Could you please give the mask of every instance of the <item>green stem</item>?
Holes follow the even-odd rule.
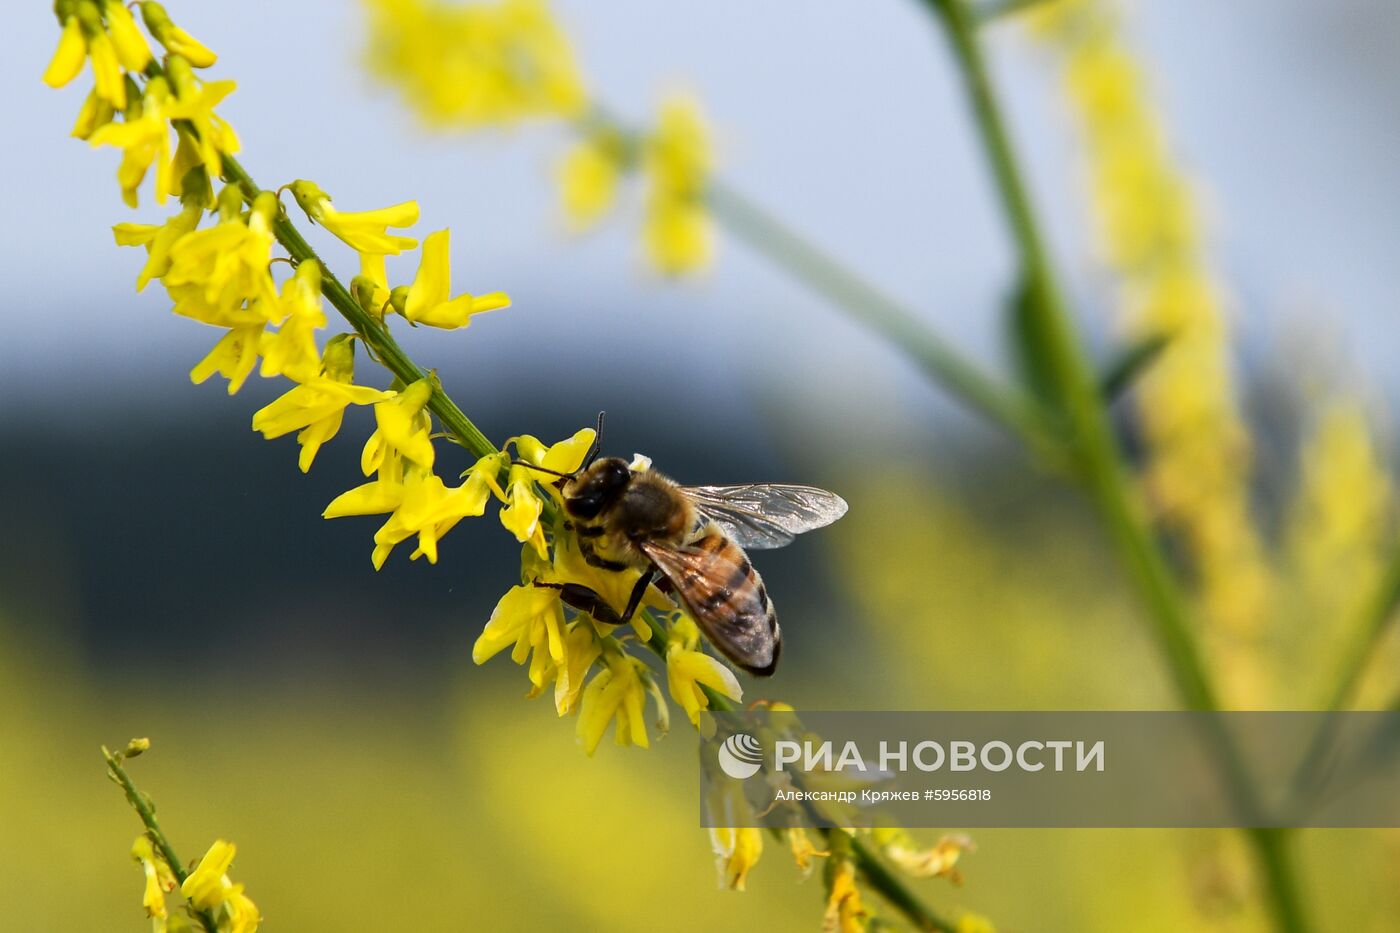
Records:
[[[1381,643],[1388,627],[1394,618],[1397,605],[1400,601],[1400,546],[1396,546],[1391,554],[1380,581],[1359,614],[1350,647],[1345,651],[1333,683],[1326,696],[1323,708],[1334,713],[1350,705],[1364,673],[1375,651]]]
[[[1059,445],[1048,433],[1045,415],[1028,396],[998,383],[919,320],[919,315],[850,270],[737,190],[719,181],[711,181],[708,191],[709,203],[717,219],[735,236],[842,309],[853,319],[867,326],[912,358],[932,380],[978,412],[1007,429],[1039,453],[1051,454]]]
[[[977,128],[991,166],[1011,233],[1019,251],[1043,355],[1073,432],[1072,446],[1083,481],[1138,592],[1183,705],[1193,710],[1218,711],[1219,705],[1194,638],[1186,600],[1152,532],[1142,504],[1129,477],[1095,383],[1093,367],[1074,333],[1062,292],[1052,267],[976,35],[976,23],[964,0],[921,0],[942,23],[962,73]],[[1275,829],[1245,830],[1263,874],[1276,927],[1287,933],[1303,933],[1308,927],[1284,835]],[[1246,826],[1259,810],[1251,781],[1232,741],[1217,725],[1208,725],[1206,739]]]
[[[123,790],[128,801],[135,810],[146,828],[148,834],[182,886],[189,874],[158,824],[153,806],[147,797],[137,789],[122,764],[122,758],[103,746],[102,751],[110,776]],[[207,910],[194,909],[190,906],[208,933],[218,933],[217,919]]]

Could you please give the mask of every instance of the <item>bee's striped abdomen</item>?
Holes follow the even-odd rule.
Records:
[[[674,585],[676,592],[710,641],[735,663],[757,675],[771,674],[776,665],[780,649],[780,633],[774,608],[760,576],[742,549],[719,530],[712,527],[695,541],[679,547],[653,543],[642,545],[645,552]]]

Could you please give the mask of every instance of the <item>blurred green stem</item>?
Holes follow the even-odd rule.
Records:
[[[182,886],[189,874],[161,829],[155,816],[154,806],[148,797],[137,789],[122,763],[122,755],[112,753],[106,746],[102,746],[102,751],[111,779],[122,788],[128,801],[138,814],[149,836]],[[218,933],[218,922],[211,913],[205,910],[196,910],[191,906],[193,912],[208,933]]]
[[[965,0],[920,0],[943,26],[963,77],[975,122],[992,169],[1010,230],[1019,251],[1040,351],[1072,433],[1071,449],[1082,480],[1148,612],[1147,616],[1183,704],[1192,710],[1218,711],[1219,705],[1193,634],[1186,599],[1153,533],[1143,505],[1126,469],[1095,381],[1094,370],[1077,337],[1047,251],[990,78],[976,31],[977,22]],[[1275,927],[1286,933],[1303,933],[1308,926],[1285,837],[1275,829],[1246,829],[1266,884]],[[1251,781],[1232,741],[1220,730],[1208,725],[1206,739],[1246,825],[1259,810]]]
[[[1400,602],[1400,546],[1395,546],[1392,551],[1380,581],[1359,614],[1353,630],[1351,644],[1344,654],[1335,678],[1324,700],[1323,708],[1331,712],[1340,711],[1351,704],[1362,677],[1375,651],[1380,644]]]

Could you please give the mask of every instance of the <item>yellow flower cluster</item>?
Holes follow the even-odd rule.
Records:
[[[218,839],[203,857],[181,886],[181,891],[189,904],[196,909],[212,913],[219,923],[220,933],[256,933],[262,917],[254,902],[245,894],[243,885],[232,882],[228,875],[236,850],[234,844]]]
[[[533,117],[576,117],[585,106],[585,95],[568,42],[543,0],[500,0],[496,2],[463,4],[433,0],[368,0],[371,17],[369,63],[383,78],[401,86],[408,101],[425,120],[438,125],[491,126]]]
[[[410,106],[429,124],[475,128],[504,125],[526,118],[542,116],[574,121],[581,136],[560,161],[557,174],[565,216],[574,230],[588,229],[609,213],[616,202],[623,174],[637,168],[647,177],[642,240],[648,260],[663,274],[676,275],[701,270],[713,260],[715,234],[706,202],[706,188],[713,161],[708,130],[695,101],[679,96],[663,102],[654,130],[629,135],[590,109],[568,42],[543,0],[500,0],[488,3],[446,3],[439,0],[370,0],[370,67],[385,80],[401,88]]]
[[[1237,703],[1258,703],[1265,688],[1262,672],[1253,668],[1252,647],[1268,617],[1273,574],[1249,504],[1250,446],[1234,389],[1229,354],[1229,325],[1225,294],[1207,260],[1190,184],[1174,164],[1140,67],[1124,43],[1113,4],[1107,0],[1065,0],[1040,12],[1035,25],[1064,53],[1067,94],[1085,134],[1098,233],[1106,261],[1118,276],[1132,331],[1139,337],[1166,337],[1169,343],[1137,387],[1137,406],[1148,447],[1147,489],[1166,526],[1180,534],[1200,583],[1205,614],[1213,623],[1222,661],[1229,665]]]

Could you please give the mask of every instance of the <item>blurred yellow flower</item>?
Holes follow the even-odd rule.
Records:
[[[697,104],[691,98],[675,97],[663,103],[655,132],[645,142],[644,168],[649,182],[644,238],[649,257],[659,270],[669,275],[700,270],[711,261],[713,250],[713,223],[704,202],[712,160],[708,132]]]
[[[560,161],[557,171],[557,180],[566,218],[574,229],[582,230],[591,226],[608,213],[616,202],[618,188],[623,167],[619,142],[613,134],[590,133],[571,147]]]
[[[605,656],[603,667],[588,684],[583,693],[576,733],[587,754],[592,755],[609,725],[616,719],[615,740],[617,745],[633,745],[649,748],[649,740],[645,712],[647,693],[651,693],[657,703],[658,727],[664,734],[668,726],[668,711],[663,698],[659,694],[645,664],[638,659],[615,651]]]
[[[569,44],[543,0],[502,0],[492,3],[446,3],[435,0],[370,0],[371,19],[369,59],[373,68],[387,80],[399,86],[410,104],[427,120],[435,123],[475,126],[508,124],[529,117],[574,117],[582,110],[586,99]]]
[[[269,320],[280,325],[278,331],[265,339],[260,350],[264,360],[260,372],[262,376],[269,377],[281,374],[299,382],[305,382],[315,378],[321,367],[321,355],[316,346],[315,331],[326,326],[327,319],[322,306],[320,264],[315,260],[306,260],[299,264],[294,275],[284,284],[278,302],[263,312]]]
[[[709,700],[701,688],[707,687],[735,701],[742,699],[742,689],[732,671],[724,664],[698,649],[700,634],[693,620],[682,615],[672,626],[666,656],[667,677],[670,695],[684,710],[692,725],[699,726],[699,713],[709,707]]]
[[[152,60],[151,51],[144,37],[141,33],[129,8],[119,0],[102,0],[102,10],[116,55],[123,68],[131,72],[141,72]]]
[[[817,857],[827,857],[830,852],[818,849],[812,841],[805,829],[798,827],[784,830],[797,868],[803,873],[804,877],[809,874],[813,866],[812,858]]]
[[[118,110],[124,110],[127,104],[126,85],[117,51],[103,24],[101,13],[96,3],[91,0],[81,0],[70,6],[71,11],[64,19],[59,44],[43,75],[44,82],[54,88],[65,86],[77,76],[86,60],[91,59],[96,94]]]
[[[760,859],[763,849],[763,840],[761,831],[755,828],[711,828],[709,832],[714,852],[721,886],[734,890],[745,891],[747,877],[751,869]]]
[[[258,928],[261,917],[255,905],[244,893],[244,885],[233,883],[227,875],[237,849],[233,844],[222,840],[217,840],[186,879],[181,888],[183,895],[196,909],[221,912],[228,924],[228,933],[254,933]]]
[[[954,933],[996,933],[996,929],[993,923],[985,917],[972,913],[964,913],[959,917]]]
[[[422,258],[415,280],[408,289],[402,311],[403,316],[411,322],[446,329],[465,328],[473,315],[509,306],[510,298],[504,292],[494,292],[477,297],[465,293],[452,298],[450,281],[449,230],[444,229],[428,235],[422,244]]]
[[[170,867],[162,856],[157,853],[149,837],[144,834],[136,838],[131,850],[131,855],[141,866],[145,876],[145,886],[142,903],[148,915],[154,922],[153,926],[158,931],[162,929],[168,916],[165,895],[176,887],[177,881]]]
[[[854,866],[849,860],[843,859],[836,863],[830,875],[827,906],[823,916],[822,933],[858,933],[866,929],[867,914],[862,905],[860,893],[856,883]]]
[[[408,201],[380,209],[351,213],[341,212],[335,209],[329,196],[313,182],[306,180],[296,180],[288,187],[293,196],[311,220],[322,225],[332,234],[360,253],[376,255],[397,255],[418,245],[417,239],[388,233],[389,228],[406,228],[418,223],[419,207],[416,201]]]
[[[903,829],[884,828],[872,830],[875,839],[888,859],[908,874],[921,878],[947,877],[956,884],[962,880],[955,867],[963,852],[972,849],[972,842],[967,836],[955,835],[944,836],[933,846],[925,848],[918,847]]]
[[[308,472],[320,447],[339,433],[346,406],[374,404],[392,397],[393,393],[353,384],[353,338],[346,334],[329,340],[322,358],[321,373],[309,378],[255,413],[252,420],[252,428],[262,433],[265,439],[273,439],[298,430],[297,441],[301,448],[298,462],[302,473]]]

